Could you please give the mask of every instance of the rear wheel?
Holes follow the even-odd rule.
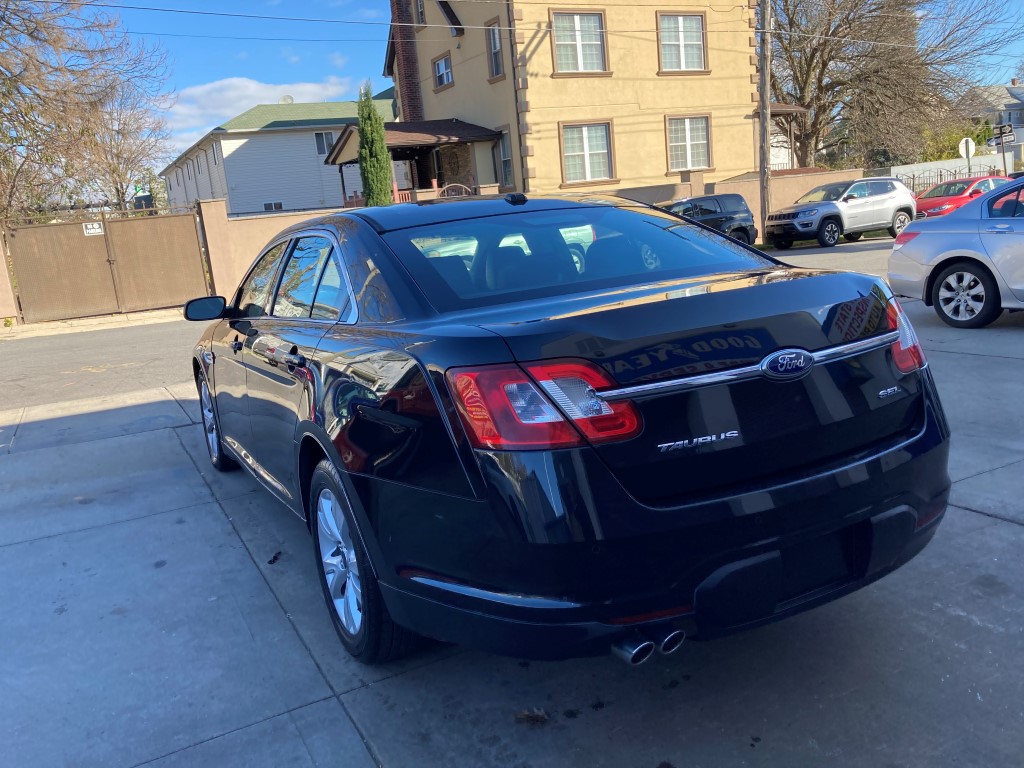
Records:
[[[311,480],[310,504],[311,530],[320,583],[335,629],[343,645],[354,658],[366,664],[384,663],[404,656],[415,647],[416,636],[392,621],[385,605],[362,542],[336,468],[332,462],[325,458],[315,469]]]
[[[975,264],[960,262],[947,267],[939,275],[932,286],[932,302],[938,317],[951,326],[961,328],[981,328],[993,322],[1001,313],[1000,298],[995,280],[988,271]]]
[[[750,244],[750,239],[746,231],[742,229],[736,229],[729,233],[729,236],[741,243],[746,244]]]
[[[231,471],[237,469],[239,465],[224,452],[215,401],[210,390],[204,375],[199,374],[197,384],[199,393],[202,424],[208,453],[213,467],[219,471]]]
[[[829,218],[822,222],[817,233],[817,240],[822,247],[834,247],[839,241],[841,234],[841,228],[839,222],[833,218]]]
[[[849,233],[844,235],[844,239],[850,242],[856,242],[861,239],[863,233]]]
[[[891,224],[888,230],[889,235],[894,238],[898,236],[902,231],[911,221],[910,215],[906,212],[901,210],[895,213]]]

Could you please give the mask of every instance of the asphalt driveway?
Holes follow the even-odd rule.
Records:
[[[710,643],[688,643],[681,652],[634,669],[608,657],[560,663],[522,662],[435,644],[399,664],[371,669],[350,661],[336,642],[317,586],[312,549],[304,524],[240,473],[220,475],[208,468],[188,366],[189,350],[200,328],[176,322],[44,338],[0,340],[0,745],[0,764],[15,766],[611,766],[1010,766],[1024,762],[1024,413],[1024,313],[1004,317],[988,330],[967,332],[945,328],[926,307],[910,302],[908,309],[924,344],[953,428],[953,504],[933,543],[910,565],[865,590],[789,621]]]

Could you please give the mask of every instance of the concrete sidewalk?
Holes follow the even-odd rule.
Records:
[[[317,585],[312,546],[304,524],[242,473],[218,474],[208,466],[191,382],[0,412],[0,678],[6,685],[0,700],[0,764],[16,766],[473,766],[631,767],[738,766],[1006,766],[1019,764],[1024,743],[1024,480],[1024,413],[1018,403],[1024,374],[1024,315],[1006,317],[986,332],[961,332],[942,326],[927,307],[910,306],[953,425],[954,502],[932,545],[907,567],[863,591],[785,622],[710,643],[689,643],[677,654],[632,670],[608,657],[557,663],[522,662],[432,643],[402,663],[370,669],[351,661],[337,642]],[[517,714],[542,710],[541,725],[520,722]]]
[[[8,326],[0,326],[0,341],[5,339],[26,338],[86,332],[101,329],[137,326],[182,320],[182,307],[121,314],[104,315],[100,316]]]

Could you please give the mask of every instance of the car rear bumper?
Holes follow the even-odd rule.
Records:
[[[896,295],[923,300],[927,302],[929,298],[926,294],[927,280],[930,268],[912,259],[904,252],[909,247],[905,245],[902,249],[892,251],[889,258],[888,267],[886,278],[891,288]]]
[[[868,585],[909,561],[930,542],[945,511],[949,489],[916,509],[906,504],[873,513],[845,529],[781,547],[770,547],[717,567],[693,588],[689,605],[664,608],[668,615],[617,624],[593,618],[594,608],[544,598],[545,605],[520,606],[510,614],[508,600],[522,597],[494,593],[469,597],[462,591],[437,588],[433,596],[382,585],[383,596],[393,620],[428,637],[517,658],[554,660],[607,653],[614,641],[637,633],[651,636],[664,627],[683,630],[692,639],[707,640],[776,621],[837,599]],[[831,552],[842,538],[863,539],[867,547],[856,568],[821,557],[821,552]],[[846,577],[832,578],[830,573],[846,569]],[[813,550],[818,553],[811,566],[806,555]]]

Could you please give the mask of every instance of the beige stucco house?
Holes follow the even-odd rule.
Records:
[[[642,5],[621,0],[558,0],[552,5],[536,2],[448,2],[444,0],[391,0],[392,24],[384,74],[394,77],[400,122],[458,120],[497,133],[466,142],[454,137],[402,150],[415,158],[417,187],[429,187],[435,178],[476,187],[497,182],[502,190],[541,192],[647,189],[638,197],[664,199],[686,189],[691,171],[695,181],[715,182],[756,169],[756,60],[754,54],[754,3],[713,6],[694,0],[674,0]]]

